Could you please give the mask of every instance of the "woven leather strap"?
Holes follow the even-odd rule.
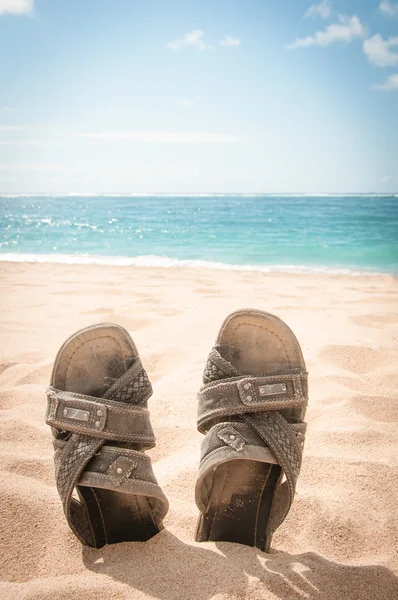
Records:
[[[244,419],[262,439],[275,456],[286,477],[286,482],[279,487],[283,488],[279,491],[281,497],[279,503],[273,502],[268,527],[268,533],[273,533],[286,517],[289,511],[294,498],[298,476],[300,472],[304,440],[303,434],[298,440],[297,433],[291,428],[284,417],[279,412],[271,412],[264,415],[244,415]]]
[[[288,422],[283,415],[290,414],[303,415],[308,402],[307,374],[304,370],[291,370],[264,376],[240,376],[234,367],[220,355],[218,347],[211,351],[204,373],[204,385],[199,392],[198,421],[198,430],[206,434],[202,444],[202,454],[197,483],[197,501],[202,511],[206,505],[206,494],[210,488],[203,484],[205,477],[221,463],[236,459],[258,460],[281,466],[286,479],[283,483],[280,479],[275,489],[266,535],[268,540],[287,515],[290,509],[294,496],[301,465],[306,426],[305,422]]]
[[[91,546],[95,545],[94,539],[86,506],[75,499],[72,495],[74,488],[77,484],[81,474],[86,465],[103,444],[103,440],[77,434],[72,434],[62,447],[57,449],[54,455],[56,486],[63,505],[65,516],[71,528],[82,543]]]
[[[138,357],[132,366],[118,379],[112,383],[103,398],[98,398],[60,390],[50,387],[47,392],[48,398],[46,422],[58,432],[65,432],[70,435],[56,435],[53,441],[55,452],[54,456],[56,483],[67,520],[77,537],[86,545],[94,546],[95,542],[86,506],[71,496],[76,485],[99,487],[109,489],[122,488],[125,493],[135,493],[138,489],[160,499],[160,504],[168,505],[153,475],[149,458],[142,453],[132,450],[115,446],[109,447],[103,444],[108,440],[133,443],[139,448],[152,448],[156,443],[146,407],[146,401],[152,393],[151,385]]]

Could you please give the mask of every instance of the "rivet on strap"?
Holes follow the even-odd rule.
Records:
[[[239,452],[245,447],[246,441],[242,435],[233,427],[229,425],[217,431],[217,437],[223,441],[226,444],[231,447],[235,450]]]
[[[133,470],[137,468],[137,463],[133,460],[124,456],[120,456],[109,466],[108,473],[116,486],[120,486],[125,480],[129,478]]]

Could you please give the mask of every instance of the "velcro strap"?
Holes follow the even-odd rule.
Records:
[[[304,370],[295,372],[276,374],[258,377],[251,376],[213,382],[203,386],[198,395],[199,404],[198,409],[198,429],[203,433],[207,431],[207,423],[215,418],[250,413],[294,408],[306,406],[307,402],[307,374]]]
[[[149,411],[144,408],[139,408],[133,405],[61,390],[50,387],[47,391],[48,405],[46,419],[47,424],[58,429],[102,439],[119,441],[134,442],[149,448],[155,444],[155,439],[149,418]]]

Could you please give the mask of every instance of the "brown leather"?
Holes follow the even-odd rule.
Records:
[[[307,405],[306,390],[307,373],[303,371],[292,372],[294,371],[259,377],[242,376],[231,379],[215,381],[205,384],[198,393],[198,428],[202,433],[207,431],[207,425],[212,419],[248,413],[263,412],[269,410],[277,410],[302,407]]]
[[[86,434],[106,440],[135,442],[146,448],[152,448],[155,444],[155,437],[149,419],[149,411],[141,406],[137,407],[130,403],[105,399],[100,399],[65,391],[57,390],[51,386],[47,389],[48,407],[46,423],[51,426],[76,433]],[[86,420],[73,418],[74,409],[81,411]]]
[[[236,541],[230,533],[231,528],[238,528],[238,521],[233,524],[234,505],[225,508],[235,495],[245,493],[238,488],[216,492],[217,469],[226,463],[236,464],[235,471],[220,470],[220,477],[233,477],[239,482],[239,468],[245,469],[242,460],[281,466],[281,474],[285,474],[285,482],[280,475],[269,501],[269,514],[263,523],[266,530],[261,542],[257,544],[255,533],[251,545],[257,545],[263,549],[269,549],[273,533],[286,517],[293,501],[301,465],[306,426],[303,420],[308,402],[307,374],[298,343],[290,329],[277,317],[260,311],[249,310],[233,313],[225,321],[217,340],[217,344],[211,351],[206,364],[203,377],[204,384],[198,395],[198,430],[205,434],[201,450],[201,458],[196,487],[196,502],[202,514],[197,533],[197,540],[215,539]],[[218,529],[222,536],[217,538],[215,520],[219,518]],[[243,502],[258,502],[248,496]],[[273,339],[277,345],[274,350],[272,346]],[[240,373],[238,367],[248,369]],[[246,487],[254,484],[247,480]],[[206,527],[205,518],[211,524]],[[243,512],[239,518],[246,519]],[[221,507],[217,512],[217,501]],[[246,535],[241,534],[242,539],[247,539]],[[267,352],[271,358],[267,362]]]
[[[151,384],[138,356],[121,359],[110,356],[117,367],[105,368],[106,373],[120,373],[126,363],[131,365],[118,377],[106,377],[100,397],[77,392],[75,387],[90,389],[88,383],[76,381],[74,391],[56,388],[52,384],[47,391],[47,405],[46,423],[52,427],[53,435],[55,471],[56,483],[67,521],[72,530],[83,544],[98,547],[104,543],[95,532],[94,517],[91,513],[90,504],[83,498],[95,497],[95,490],[108,490],[105,502],[112,502],[112,492],[118,493],[121,500],[130,494],[147,500],[154,533],[160,529],[162,521],[168,509],[168,503],[153,474],[150,458],[141,451],[155,446],[155,439],[149,419],[147,401],[152,393]],[[127,333],[113,324],[86,329],[71,337],[61,349],[56,360],[52,381],[62,381],[59,373],[67,375],[68,371],[63,362],[63,356],[70,360],[85,343],[96,343],[96,336],[121,338],[120,346],[127,345],[126,353],[134,353],[135,347]],[[97,382],[101,380],[101,371],[92,375],[96,390],[100,389]],[[96,367],[98,348],[94,346],[92,370]],[[80,502],[72,496],[75,487],[79,492]],[[98,369],[103,369],[104,358],[100,358]],[[130,532],[126,541],[134,538],[134,532]],[[103,522],[105,544],[107,541],[107,533]],[[108,347],[102,343],[101,352]],[[98,508],[101,513],[100,503],[97,497]],[[111,510],[111,506],[107,506],[106,511]]]

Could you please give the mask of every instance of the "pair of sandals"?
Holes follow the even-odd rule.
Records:
[[[196,541],[230,541],[269,550],[273,534],[286,517],[292,504],[301,464],[306,425],[303,421],[308,401],[307,372],[299,343],[290,328],[276,316],[257,310],[239,310],[225,319],[205,367],[202,387],[199,392],[198,429],[204,435],[195,495],[200,516],[196,532]],[[63,344],[55,360],[48,396],[46,423],[52,427],[56,483],[68,524],[81,543],[96,548],[125,541],[146,541],[159,532],[168,509],[168,502],[154,475],[149,456],[143,451],[155,447],[155,437],[151,426],[147,404],[152,388],[133,341],[125,329],[115,324],[100,324],[78,331]]]

